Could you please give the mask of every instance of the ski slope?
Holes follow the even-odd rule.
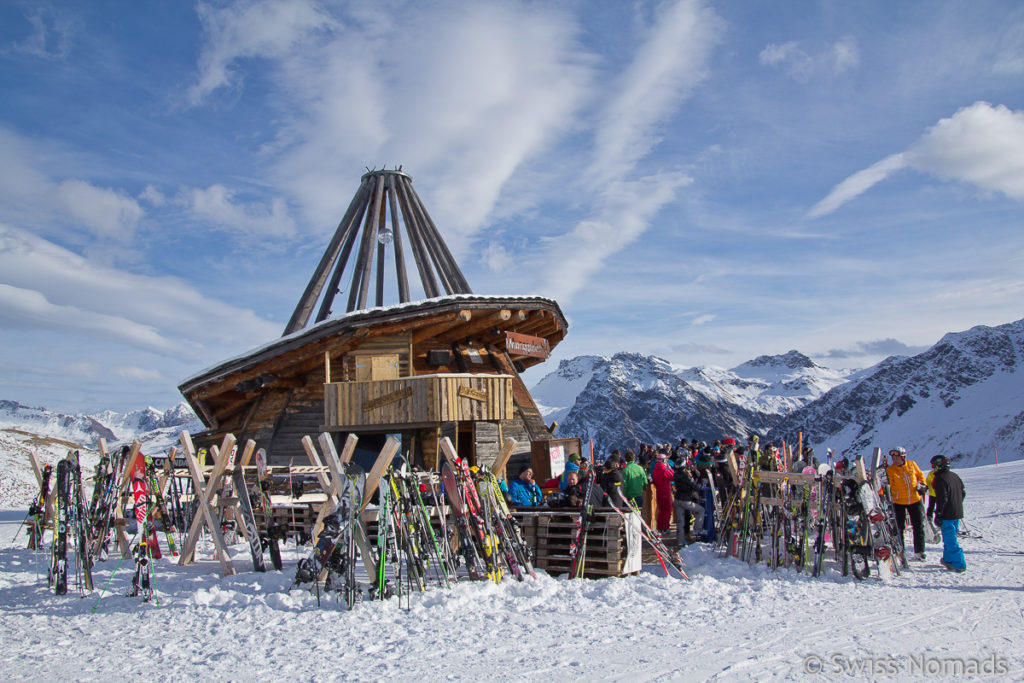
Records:
[[[109,590],[97,604],[98,592],[82,598],[69,579],[69,595],[58,597],[46,591],[46,557],[11,544],[25,510],[0,510],[0,659],[6,680],[104,679],[306,680],[588,680],[726,681],[871,679],[876,680],[944,680],[976,671],[980,680],[1022,680],[1024,672],[1024,462],[957,470],[967,487],[966,514],[969,528],[981,537],[962,540],[970,568],[964,575],[947,572],[938,565],[941,546],[928,546],[928,561],[893,579],[858,582],[841,576],[833,565],[822,579],[716,557],[706,546],[684,550],[691,583],[668,578],[648,566],[642,575],[623,579],[569,581],[540,573],[537,581],[469,584],[413,595],[411,601],[364,602],[350,612],[331,598],[317,608],[315,595],[289,588],[298,554],[287,548],[284,573],[254,574],[244,545],[232,548],[238,575],[221,580],[209,554],[185,569],[166,559],[157,562],[158,605],[124,597],[132,575],[126,563],[111,577],[116,561],[101,562],[95,574],[98,588],[110,579]]]

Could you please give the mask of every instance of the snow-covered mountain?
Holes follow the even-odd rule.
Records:
[[[791,438],[800,429],[812,443],[834,448],[838,454],[853,457],[877,445],[885,449],[902,444],[913,458],[923,467],[934,454],[944,454],[963,466],[994,462],[997,454],[1000,460],[1024,459],[1024,319],[995,327],[978,326],[964,332],[947,334],[929,350],[912,357],[893,357],[783,418],[768,438]]]
[[[111,444],[137,438],[141,435],[157,430],[195,424],[199,424],[198,419],[185,401],[164,412],[151,407],[126,413],[103,411],[98,413],[69,415],[55,412],[39,407],[30,407],[10,400],[0,400],[0,429],[18,429],[36,434],[60,439],[78,444],[83,448],[95,449],[99,438],[104,438]]]
[[[155,455],[165,453],[183,428],[195,432],[203,429],[202,425],[185,402],[165,411],[149,408],[122,414],[110,411],[87,415],[68,415],[7,400],[0,400],[0,505],[20,507],[27,504],[38,488],[35,477],[29,465],[29,453],[34,454],[41,464],[53,464],[70,450],[80,450],[83,466],[89,472],[98,459],[96,449],[100,438],[105,438],[112,451],[122,443],[138,438],[143,443],[143,452]]]
[[[678,367],[658,357],[622,352],[610,358],[602,356],[582,356],[560,362],[558,369],[541,379],[531,391],[546,419],[561,423],[556,433],[594,439],[596,451],[614,448],[636,448],[640,443],[675,442],[680,438],[709,440],[726,435],[740,436],[765,432],[787,413],[815,399],[846,380],[851,372],[823,368],[795,350],[779,356],[762,356],[729,370],[713,366]]]

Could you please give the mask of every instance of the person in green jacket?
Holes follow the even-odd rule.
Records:
[[[642,504],[642,498],[644,486],[648,483],[647,475],[643,467],[636,463],[636,456],[633,451],[627,450],[625,456],[626,464],[621,473],[623,480],[623,495],[635,505],[639,508]]]

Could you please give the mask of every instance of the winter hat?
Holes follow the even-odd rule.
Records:
[[[659,451],[656,456],[658,460],[667,460],[668,458],[667,454],[663,451]]]
[[[579,454],[573,453],[571,453],[568,457],[568,461],[574,463],[578,463],[580,459],[580,458]]]

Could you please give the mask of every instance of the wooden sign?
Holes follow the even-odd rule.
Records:
[[[460,386],[457,391],[458,395],[470,399],[478,401],[485,402],[488,400],[488,395],[486,391],[476,389],[466,386]]]
[[[383,395],[377,398],[366,401],[363,406],[363,412],[368,412],[392,403],[395,403],[413,395],[413,387],[405,387],[405,388]]]
[[[513,332],[506,332],[506,349],[511,356],[526,356],[547,359],[550,355],[550,347],[548,341],[544,338],[527,335]]]

